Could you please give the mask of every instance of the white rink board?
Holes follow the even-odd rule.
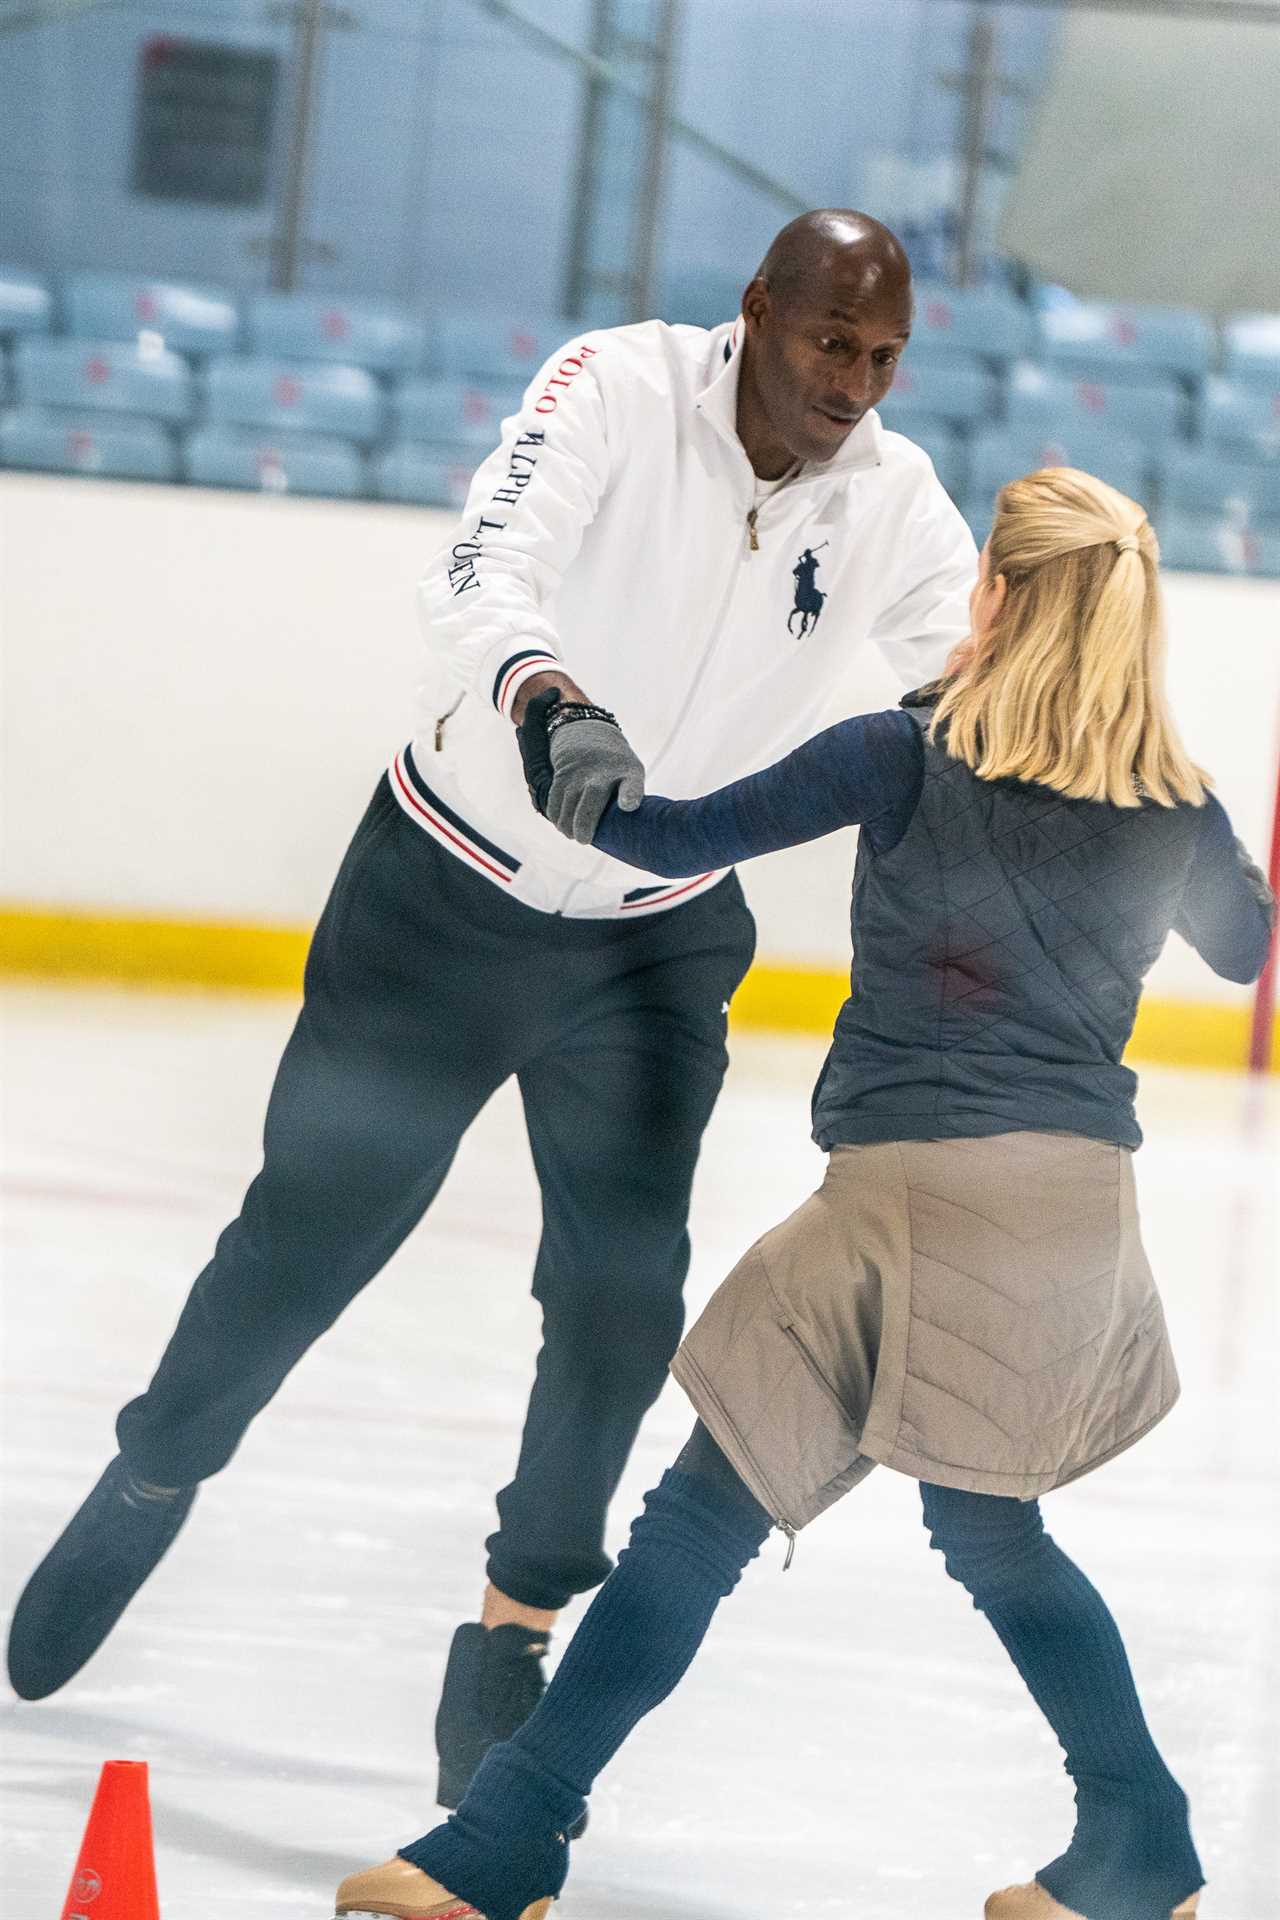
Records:
[[[0,630],[4,644],[3,845],[0,899],[47,906],[281,925],[313,923],[379,771],[409,735],[419,647],[414,583],[454,522],[436,511],[0,473]],[[1173,575],[1167,580],[1173,697],[1190,747],[1214,773],[1239,832],[1265,858],[1280,731],[1280,583]],[[845,967],[852,833],[748,864],[743,878],[761,923],[760,956],[773,963]],[[1175,937],[1150,978],[1153,992],[1172,998],[1245,1001],[1249,992],[1219,981]],[[867,649],[832,702],[830,718],[893,703],[900,691],[879,655]]]

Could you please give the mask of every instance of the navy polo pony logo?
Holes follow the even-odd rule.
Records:
[[[819,565],[816,555],[830,543],[824,541],[818,549],[806,548],[792,570],[795,583],[795,603],[788,619],[788,631],[793,637],[804,638],[816,627],[827,595],[816,586],[816,576]],[[795,623],[798,617],[800,623],[797,631]]]

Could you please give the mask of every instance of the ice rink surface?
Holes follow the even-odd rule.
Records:
[[[0,1705],[5,1787],[0,1906],[6,1920],[51,1920],[60,1911],[101,1761],[149,1760],[163,1920],[327,1920],[336,1881],[434,1824],[432,1718],[452,1627],[476,1613],[493,1491],[510,1476],[538,1332],[529,1286],[538,1203],[518,1101],[508,1089],[474,1126],[438,1205],[397,1258],[297,1370],[224,1474],[207,1486],[181,1539],[97,1658],[49,1702]],[[786,1577],[777,1537],[721,1612],[692,1674],[603,1777],[559,1913],[563,1920],[800,1920],[980,1920],[984,1895],[1054,1856],[1069,1838],[1072,1804],[1059,1753],[992,1634],[927,1548],[915,1485],[882,1470],[803,1535]],[[1102,1589],[1120,1619],[1158,1741],[1188,1790],[1207,1875],[1203,1920],[1275,1920],[1280,1913],[1277,1431],[1280,1400],[1280,1084],[1149,1069],[1140,1106],[1149,1141],[1136,1163],[1148,1249],[1164,1295],[1185,1392],[1173,1415],[1134,1451],[1044,1503],[1048,1527]],[[111,1454],[114,1410],[145,1382],[193,1277],[255,1168],[264,1098],[293,1010],[280,1000],[13,987],[6,990],[3,1610]],[[740,1035],[695,1191],[694,1309],[749,1243],[817,1185],[821,1160],[807,1139],[807,1097],[822,1045]],[[691,1423],[672,1386],[649,1417],[611,1520],[613,1547]]]

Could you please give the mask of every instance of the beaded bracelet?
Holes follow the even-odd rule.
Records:
[[[551,708],[546,724],[548,737],[564,725],[579,720],[596,720],[618,728],[616,716],[612,712],[589,703],[561,701]]]

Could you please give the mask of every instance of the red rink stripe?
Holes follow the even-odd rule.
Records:
[[[622,903],[621,912],[630,911],[662,905],[679,898],[716,876],[713,871],[688,882],[682,887],[671,892],[659,894],[640,900]]]
[[[393,768],[398,787],[412,808],[428,822],[432,828],[492,876],[509,886],[513,876],[487,860],[448,826],[430,809],[423,803],[405,779],[399,754]]]

